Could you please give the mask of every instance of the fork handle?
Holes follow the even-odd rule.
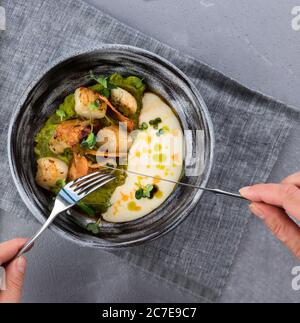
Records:
[[[234,197],[245,200],[248,200],[239,194],[226,191],[219,189],[213,188],[209,188],[205,187],[207,188],[201,188],[205,191],[213,192],[217,194],[220,194],[228,196]]]
[[[14,258],[14,259],[19,257],[25,253],[30,249],[34,242],[48,227],[51,224],[58,214],[66,210],[66,209],[62,203],[58,198],[55,202],[53,209],[51,213],[46,221],[38,231],[30,238],[20,250]]]

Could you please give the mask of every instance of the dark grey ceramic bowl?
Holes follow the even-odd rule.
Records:
[[[43,125],[48,117],[63,99],[67,95],[80,86],[90,84],[89,71],[93,70],[96,74],[108,74],[115,72],[138,75],[144,79],[149,89],[154,91],[166,99],[177,113],[181,122],[183,129],[202,130],[204,134],[204,148],[198,154],[198,159],[202,161],[203,172],[201,176],[183,177],[184,182],[199,185],[205,185],[208,179],[212,165],[214,141],[212,124],[204,101],[191,81],[176,67],[164,59],[148,51],[133,47],[121,45],[103,45],[87,52],[82,52],[58,62],[38,77],[24,93],[11,120],[9,132],[8,152],[11,172],[20,195],[30,211],[40,222],[44,222],[50,212],[53,202],[52,196],[35,183],[36,164],[33,151],[34,145],[34,136]],[[60,215],[50,227],[62,236],[82,245],[110,249],[133,245],[159,237],[174,228],[184,220],[200,199],[202,192],[188,187],[178,186],[170,197],[157,209],[150,214],[138,220],[119,224],[103,223],[102,232],[98,237],[85,230],[87,218],[73,209],[69,213]],[[187,164],[190,157],[186,156]]]

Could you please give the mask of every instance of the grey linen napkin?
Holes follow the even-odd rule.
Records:
[[[32,217],[16,192],[9,173],[6,148],[7,127],[11,113],[21,93],[34,76],[58,58],[89,47],[94,47],[101,43],[120,43],[133,45],[150,50],[168,59],[190,77],[204,97],[212,117],[216,136],[215,161],[209,185],[236,192],[241,187],[250,183],[266,181],[282,147],[288,136],[294,120],[299,117],[295,110],[260,94],[250,90],[200,62],[138,32],[80,1],[62,0],[43,1],[39,0],[4,0],[0,4],[5,7],[7,16],[7,30],[0,33],[0,118],[2,126],[0,130],[0,165],[1,169],[0,190],[0,208],[8,212],[13,216]],[[194,295],[201,301],[217,301],[224,287],[247,224],[249,214],[245,202],[205,193],[199,204],[184,223],[172,232],[156,241],[122,251],[118,255],[125,258],[153,275]]]

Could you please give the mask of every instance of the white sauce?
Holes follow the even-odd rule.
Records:
[[[127,169],[137,172],[157,177],[178,181],[181,175],[183,160],[183,133],[179,122],[176,116],[172,110],[159,96],[148,92],[143,96],[143,107],[141,111],[139,122],[147,122],[148,126],[148,130],[139,131],[129,152]],[[103,216],[106,221],[113,222],[124,222],[134,220],[143,217],[161,205],[174,190],[175,184],[157,180],[152,178],[128,174],[124,184],[116,188],[111,199],[111,206]],[[147,198],[135,199],[135,193],[140,185],[145,186],[148,184],[156,184],[159,190],[152,199]],[[160,117],[162,121],[156,129],[149,125],[149,121],[157,118]],[[157,134],[160,128],[164,129],[163,133],[159,136]]]

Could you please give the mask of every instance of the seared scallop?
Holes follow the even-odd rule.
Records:
[[[132,144],[132,138],[128,135],[126,130],[116,125],[115,125],[103,128],[98,132],[97,137],[97,143],[101,150],[106,150],[110,152],[123,153],[128,151]]]
[[[63,122],[57,126],[55,132],[53,136],[49,142],[49,146],[50,150],[56,154],[62,154],[66,148],[70,148],[78,143],[90,132],[89,123],[88,121],[83,121],[76,119],[68,120]]]
[[[114,105],[118,107],[121,111],[121,112],[125,112],[128,115],[133,115],[136,113],[137,109],[137,102],[133,95],[131,94],[127,91],[119,87],[116,88],[111,90],[111,100]]]
[[[106,103],[100,101],[99,98],[99,94],[96,92],[88,88],[82,87],[79,88],[75,90],[75,110],[78,115],[87,119],[100,119],[104,117],[106,113],[107,106]]]
[[[68,165],[64,162],[59,159],[51,157],[42,157],[44,158],[39,158],[37,161],[37,167],[36,182],[42,187],[49,190],[50,189],[56,186],[58,184],[56,184],[58,180],[66,180],[68,172]]]

